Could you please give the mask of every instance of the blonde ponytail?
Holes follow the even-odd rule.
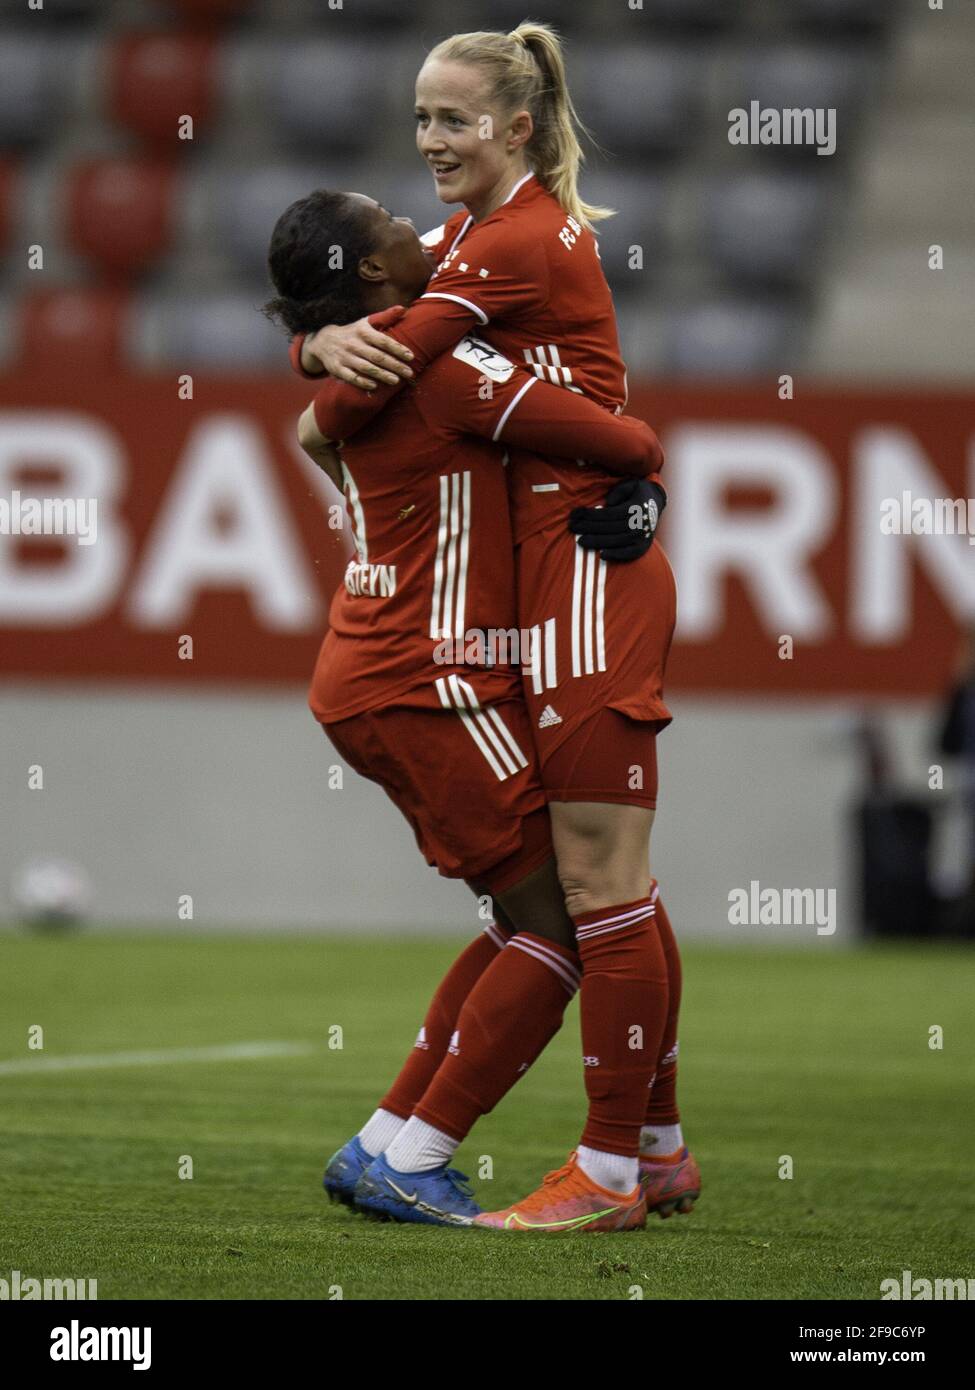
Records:
[[[527,161],[537,177],[567,213],[592,231],[592,224],[613,215],[612,209],[587,204],[578,193],[578,175],[585,158],[577,133],[589,134],[577,115],[568,90],[561,40],[555,30],[546,24],[526,21],[508,34],[492,31],[479,31],[451,36],[433,48],[427,59],[465,63],[485,68],[489,74],[491,101],[508,114],[524,108],[531,113],[534,129],[526,148]]]

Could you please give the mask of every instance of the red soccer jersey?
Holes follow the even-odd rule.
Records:
[[[356,549],[330,610],[330,629],[319,655],[310,696],[312,710],[321,721],[336,721],[392,701],[430,707],[442,702],[442,679],[460,673],[489,699],[520,691],[519,675],[511,666],[477,667],[474,683],[466,634],[518,628],[506,481],[499,444],[521,451],[543,448],[583,454],[621,472],[643,476],[655,468],[661,454],[654,433],[640,421],[612,415],[585,398],[555,389],[469,335],[431,366],[414,389],[404,393],[342,446],[343,478]],[[329,382],[314,402],[320,427],[328,435]],[[454,650],[445,652],[444,638],[454,639]]]
[[[500,208],[477,224],[465,210],[453,214],[446,224],[437,254],[444,253],[425,293],[387,333],[411,348],[417,374],[471,329],[483,328],[495,348],[533,372],[538,379],[587,396],[610,410],[621,411],[626,401],[626,372],[621,358],[612,297],[601,268],[595,236],[567,214],[532,173],[521,180]],[[601,503],[612,480],[599,470],[537,457],[522,461],[511,482],[516,541],[550,526],[560,530],[571,507]],[[399,387],[381,387],[369,394],[335,380],[324,387],[322,416],[330,437],[347,439],[397,394]]]

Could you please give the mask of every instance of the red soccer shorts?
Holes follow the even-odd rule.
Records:
[[[357,772],[381,786],[411,824],[423,856],[446,877],[478,881],[497,894],[520,880],[552,856],[551,832],[526,709],[521,699],[508,699],[460,709],[432,709],[386,705],[322,726],[342,758]]]
[[[564,537],[545,531],[522,543],[518,567],[520,627],[533,636],[522,681],[541,762],[607,707],[640,722],[649,722],[659,729],[671,721],[663,696],[664,677],[676,619],[676,587],[668,559],[656,543],[638,562],[614,565],[576,544],[568,533]]]
[[[636,720],[607,707],[591,717],[552,752],[542,764],[542,780],[548,801],[609,802],[656,808],[658,781],[656,749],[657,724],[652,721]]]

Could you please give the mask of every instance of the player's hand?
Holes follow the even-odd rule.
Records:
[[[639,558],[648,551],[653,542],[660,516],[666,505],[666,494],[660,484],[630,477],[612,487],[601,507],[576,508],[569,514],[568,529],[579,538],[579,544],[585,549],[598,550],[602,559],[615,562],[630,562]]]
[[[413,358],[410,350],[390,337],[364,318],[352,324],[340,326],[329,325],[306,337],[302,346],[302,367],[316,375],[323,368],[331,376],[368,392],[374,391],[378,385],[396,385],[399,381],[411,379],[414,373],[407,363]],[[389,326],[406,312],[402,305],[384,311],[383,326]]]

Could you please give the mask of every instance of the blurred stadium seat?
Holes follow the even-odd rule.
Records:
[[[356,24],[374,25],[385,29],[415,26],[425,18],[423,0],[409,4],[394,4],[387,0],[343,0],[343,8],[346,16]],[[313,19],[326,23],[339,17],[339,11],[330,7],[329,0],[310,0],[310,13]]]
[[[686,146],[693,137],[701,106],[704,56],[692,47],[655,44],[651,47],[591,46],[581,55],[574,70],[578,93],[574,100],[582,118],[596,136],[599,144],[615,155],[668,153]]]
[[[420,236],[440,225],[458,209],[458,205],[442,203],[437,196],[432,177],[417,163],[416,173],[411,174],[389,170],[379,170],[373,165],[358,166],[349,172],[350,190],[366,193],[374,197],[396,216],[406,216],[412,219]]]
[[[174,224],[177,180],[173,167],[151,160],[97,159],[78,164],[69,174],[66,190],[68,238],[72,247],[110,278],[134,276],[152,267],[170,248]]]
[[[27,364],[69,368],[76,373],[118,366],[124,363],[124,342],[130,306],[128,290],[107,288],[56,288],[33,293],[22,300],[18,339],[21,358]]]
[[[221,243],[231,254],[242,270],[263,276],[266,271],[267,252],[272,230],[278,218],[292,202],[319,188],[348,188],[350,175],[343,169],[327,169],[320,164],[276,164],[247,169],[224,168],[214,175],[201,176],[205,179],[204,196],[210,200],[213,226]]]
[[[105,0],[57,0],[56,4],[46,3],[43,8],[44,22],[71,21],[84,18],[105,10]],[[30,17],[28,6],[29,0],[0,0],[0,21],[23,21],[26,16]]]
[[[631,288],[657,267],[664,241],[665,185],[661,176],[635,170],[622,170],[613,173],[598,171],[586,174],[581,182],[586,202],[615,209],[615,216],[597,224],[599,253],[606,278],[614,289],[624,287]],[[632,248],[639,253],[631,258],[639,263],[630,265]]]
[[[723,0],[718,6],[711,0],[642,0],[642,11],[651,22],[689,27],[720,28],[735,24],[740,19],[743,8],[743,0]]]
[[[308,38],[261,45],[267,115],[274,123],[282,139],[318,148],[359,149],[382,139],[382,123],[388,107],[383,45],[366,46],[360,41]]]
[[[213,106],[216,45],[210,36],[190,33],[121,34],[113,42],[110,57],[109,97],[111,118],[149,142],[173,144],[179,139],[179,120],[188,114],[193,120],[193,139],[198,138],[208,125]]]
[[[533,0],[532,4],[523,0],[491,0],[487,6],[475,7],[460,28],[510,30],[529,18],[558,25],[565,17],[565,0]],[[441,36],[448,34],[452,27],[449,23],[443,28]]]
[[[411,146],[412,80],[429,46],[453,28],[509,27],[527,16],[517,0],[448,5],[442,0],[393,7],[387,0],[345,0],[341,13],[322,0],[59,0],[45,5],[44,22],[57,23],[58,62],[50,63],[50,40],[25,18],[25,0],[0,0],[0,153],[0,235],[32,230],[47,207],[64,205],[63,225],[45,239],[48,265],[74,250],[85,260],[72,314],[108,322],[116,285],[152,271],[156,296],[199,281],[231,305],[266,292],[266,251],[273,223],[290,202],[317,187],[358,189],[413,220],[421,233],[441,224],[456,209],[441,203]],[[755,100],[767,108],[836,106],[840,157],[858,160],[865,135],[870,155],[857,167],[856,214],[862,235],[902,256],[912,234],[928,244],[928,203],[936,203],[942,240],[953,234],[964,256],[973,242],[964,188],[940,181],[938,149],[947,142],[954,160],[969,140],[971,47],[945,42],[943,25],[917,19],[909,43],[880,43],[884,28],[908,9],[896,0],[797,0],[775,8],[748,0],[644,0],[639,9],[579,7],[543,0],[530,14],[562,24],[575,103],[598,142],[581,180],[584,197],[618,212],[599,227],[602,261],[625,321],[643,336],[626,353],[659,369],[665,339],[676,362],[719,359],[722,369],[749,371],[761,344],[775,338],[784,305],[776,301],[744,302],[750,317],[737,355],[718,341],[710,351],[696,337],[705,321],[721,326],[734,295],[803,290],[788,314],[806,328],[816,313],[845,333],[832,279],[845,284],[840,258],[826,259],[824,230],[833,225],[833,161],[813,159],[800,179],[795,147],[736,150],[726,145],[726,112]],[[25,321],[39,334],[54,314],[25,282]],[[858,117],[892,81],[886,120],[861,126]],[[231,351],[210,330],[185,337],[219,358]],[[194,116],[194,141],[176,140],[178,116]],[[871,306],[884,292],[880,273],[862,287]],[[924,194],[905,207],[899,188],[910,179]],[[22,284],[13,265],[3,289],[15,300]],[[629,266],[631,246],[642,250],[642,270]],[[70,255],[58,276],[71,279]]]
[[[731,378],[769,371],[787,371],[798,359],[799,316],[791,306],[770,302],[727,298],[674,308],[667,314],[664,329],[664,370],[683,376]]]
[[[771,283],[809,280],[816,272],[815,255],[824,232],[829,203],[827,178],[822,175],[756,171],[724,175],[707,181],[702,190],[702,234],[705,253],[718,268],[734,279]]]
[[[873,156],[860,184],[860,215],[872,236],[898,235],[912,228],[924,246],[935,240],[943,243],[950,233],[951,241],[974,239],[971,181],[945,179],[945,167],[961,168],[972,155],[973,129],[971,114],[964,111],[947,113],[936,110],[893,114],[875,133]],[[931,208],[937,206],[937,237],[933,233]],[[909,187],[912,196],[904,196]]]
[[[838,148],[848,153],[853,122],[858,108],[870,92],[872,75],[876,73],[876,63],[869,49],[859,44],[820,45],[789,43],[747,53],[732,85],[733,93],[729,105],[748,109],[750,101],[757,100],[761,107],[779,110],[793,108],[834,108],[837,113]],[[809,155],[814,148],[810,146],[785,146],[786,153]]]
[[[637,288],[628,294],[615,297],[616,316],[623,358],[626,365],[629,383],[657,376],[662,371],[662,312],[656,294],[641,294]]]
[[[901,0],[792,0],[791,6],[792,16],[797,22],[805,22],[831,31],[841,27],[858,28],[878,28],[894,20]]]
[[[224,291],[151,296],[144,305],[141,316],[136,355],[148,368],[184,367],[191,362],[202,369],[217,371],[239,371],[274,368],[287,371],[287,338],[261,313],[261,304],[273,294],[269,285],[263,294],[228,290]]]
[[[253,7],[254,0],[163,0],[169,9],[190,20],[207,21],[230,19],[246,12]]]
[[[61,90],[60,76],[51,63],[50,41],[41,35],[14,30],[3,33],[0,43],[0,148],[43,141],[54,126],[60,109],[59,94]]]
[[[914,238],[874,245],[858,242],[843,255],[823,289],[821,306],[812,326],[808,358],[810,370],[823,377],[847,376],[865,381],[926,381],[970,387],[972,378],[971,331],[971,295],[959,291],[959,287],[975,283],[975,237],[951,247],[950,274],[930,270],[926,246]]]
[[[14,211],[19,183],[19,168],[15,161],[7,159],[0,159],[0,251],[6,251],[14,222]]]

